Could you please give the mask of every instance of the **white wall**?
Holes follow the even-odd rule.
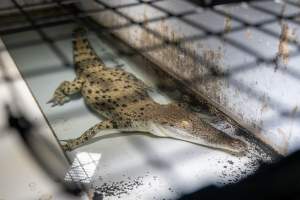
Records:
[[[299,8],[291,5],[268,2],[259,2],[255,4],[256,8],[243,5],[225,6],[217,6],[218,12],[231,14],[230,16],[222,15],[214,11],[201,9],[188,1],[181,0],[157,1],[150,5],[139,3],[135,0],[124,0],[120,1],[108,0],[98,0],[108,7],[122,6],[114,11],[109,9],[105,11],[91,14],[99,23],[108,27],[123,27],[114,29],[116,35],[136,48],[152,47],[161,44],[162,40],[129,20],[136,22],[149,22],[146,27],[173,41],[183,38],[189,38],[191,42],[185,42],[182,46],[190,52],[186,55],[177,48],[164,45],[164,46],[143,52],[150,59],[177,76],[184,78],[191,88],[195,89],[219,105],[231,116],[249,127],[259,137],[283,154],[291,152],[300,147],[300,125],[299,121],[300,113],[300,73],[299,64],[300,58],[297,47],[294,43],[298,44],[299,32],[299,24],[286,20],[279,22],[271,12],[288,16],[299,13]],[[82,7],[87,10],[104,7],[92,0],[82,2]],[[210,35],[201,39],[205,33],[198,28],[204,28],[212,32],[227,32],[224,37]],[[213,64],[213,71],[231,74],[227,77],[215,78],[208,69],[209,64]],[[162,9],[174,14],[189,12],[194,12],[180,18],[174,17],[162,20],[167,15]],[[277,58],[279,62],[279,67],[271,62],[258,62],[259,60],[270,61]],[[270,22],[258,27],[253,26],[266,20]],[[201,56],[201,61],[192,59],[192,57]],[[242,21],[247,22],[248,27],[243,27]],[[261,9],[268,9],[268,11],[261,11]],[[237,27],[239,31],[232,31]]]

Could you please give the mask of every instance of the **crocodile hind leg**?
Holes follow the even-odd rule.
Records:
[[[87,130],[80,136],[78,138],[66,140],[61,140],[64,142],[66,142],[67,143],[62,145],[63,150],[68,151],[70,151],[85,143],[90,139],[96,135],[97,135],[98,132],[105,130],[109,130],[117,128],[117,124],[115,123],[111,120],[105,120],[99,123],[98,123]],[[103,136],[105,135],[112,134],[109,132],[107,132],[102,134]]]
[[[98,136],[100,137],[114,134],[122,132],[135,131],[147,131],[147,128],[143,126],[144,122],[137,122],[137,124],[133,125],[132,123],[128,121],[124,122],[117,122],[113,120],[105,120],[101,122],[96,124],[87,130],[80,136],[78,138],[66,140],[62,140],[62,141],[67,143],[62,145],[63,150],[68,151],[70,151],[84,144],[89,140],[97,135]]]
[[[52,106],[61,105],[70,100],[70,98],[69,96],[79,92],[81,89],[84,81],[78,78],[75,78],[72,82],[68,81],[63,81],[58,87],[55,91],[53,96],[52,99],[47,103],[52,103]]]

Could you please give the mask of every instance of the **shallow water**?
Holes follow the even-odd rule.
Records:
[[[268,161],[272,159],[270,155],[254,143],[250,143],[249,152],[244,156],[237,157],[224,152],[185,142],[172,139],[154,137],[144,133],[120,134],[102,139],[96,138],[91,142],[67,154],[72,162],[69,174],[66,175],[66,179],[81,182],[92,188],[104,193],[107,199],[115,199],[117,195],[125,199],[175,199],[182,194],[193,191],[210,184],[221,185],[237,181],[251,173],[257,168],[259,160]],[[37,102],[54,132],[53,132],[59,140],[73,138],[78,136],[93,125],[102,119],[88,109],[82,98],[78,97],[62,106],[51,107],[51,105],[46,103],[51,97],[57,86],[64,80],[73,80],[75,75],[72,63],[72,49],[71,34],[73,29],[77,25],[70,24],[41,29],[40,32],[34,31],[28,31],[7,35],[2,38]],[[89,39],[93,47],[108,67],[121,67],[130,72],[154,89],[150,94],[154,100],[162,104],[168,103],[181,96],[179,89],[167,92],[159,90],[158,86],[161,82],[152,69],[153,65],[138,55],[130,54],[121,54],[116,41],[105,34],[96,34],[89,32]],[[224,121],[204,114],[203,116],[217,127],[229,134],[234,134],[235,129]]]

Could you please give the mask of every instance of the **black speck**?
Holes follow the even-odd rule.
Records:
[[[232,165],[234,164],[234,162],[230,160],[227,161],[227,162]]]

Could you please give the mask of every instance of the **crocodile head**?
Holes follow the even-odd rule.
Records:
[[[193,113],[187,112],[184,109],[173,107],[169,109],[161,109],[161,113],[157,119],[151,124],[151,132],[158,136],[163,137],[168,137],[185,141],[213,148],[218,149],[235,154],[239,155],[244,153],[247,149],[247,143],[237,138],[231,136],[215,128],[208,123],[201,119]]]

